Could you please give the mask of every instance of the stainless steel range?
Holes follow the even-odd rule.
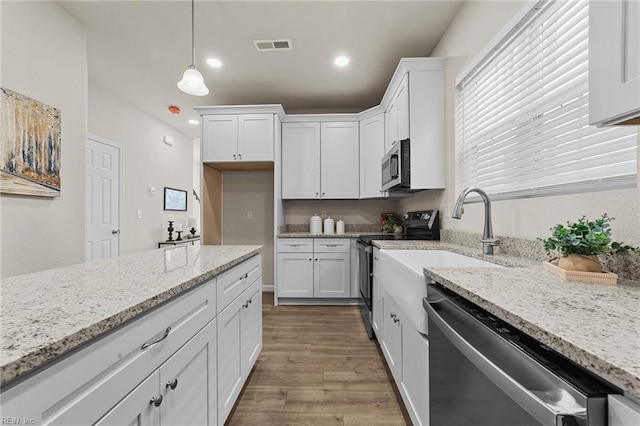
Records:
[[[383,234],[361,235],[358,240],[359,274],[360,309],[362,316],[369,338],[373,338],[374,334],[372,326],[372,313],[373,305],[372,301],[373,287],[373,241],[378,240],[440,240],[440,231],[438,210],[426,210],[407,213],[404,217],[403,223],[405,227],[405,234]]]

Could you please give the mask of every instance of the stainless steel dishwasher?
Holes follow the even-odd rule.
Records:
[[[478,426],[509,425],[588,426],[607,425],[607,394],[623,392],[617,388],[531,337],[439,284],[429,284],[423,304],[428,314],[428,327],[430,343],[429,364],[430,426],[471,425]]]

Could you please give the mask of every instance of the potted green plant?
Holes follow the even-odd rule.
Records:
[[[552,234],[549,238],[542,240],[547,254],[555,254],[559,258],[558,266],[565,270],[589,272],[602,272],[601,264],[597,256],[601,254],[612,253],[621,253],[638,250],[638,248],[619,242],[612,241],[611,234],[611,221],[615,218],[609,218],[605,212],[601,218],[591,221],[583,216],[575,222],[567,222],[566,225],[559,224],[551,228]]]
[[[394,214],[388,214],[385,219],[386,219],[383,228],[383,233],[402,233],[402,219],[398,214],[392,213]]]

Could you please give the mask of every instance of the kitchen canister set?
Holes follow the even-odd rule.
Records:
[[[345,226],[343,220],[338,220],[336,224],[333,219],[329,217],[324,220],[324,232],[323,229],[323,223],[321,218],[315,213],[310,220],[310,233],[315,234],[345,234]]]

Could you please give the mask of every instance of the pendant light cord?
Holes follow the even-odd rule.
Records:
[[[195,63],[195,52],[194,31],[194,1],[196,0],[191,0],[191,25],[192,51],[192,64],[194,68],[196,68]]]

